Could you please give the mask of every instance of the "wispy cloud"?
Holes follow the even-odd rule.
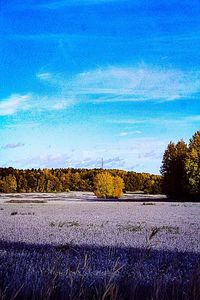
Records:
[[[3,149],[13,149],[21,147],[24,147],[26,145],[20,142],[19,143],[9,144],[7,144],[1,147]]]
[[[125,137],[135,134],[139,134],[143,133],[139,130],[136,130],[132,131],[123,131],[119,133],[120,138],[121,137]]]
[[[98,157],[84,157],[80,160],[73,158],[67,154],[56,154],[54,155],[50,154],[48,155],[44,155],[36,156],[29,158],[25,159],[21,159],[16,161],[9,162],[9,163],[23,165],[24,168],[57,168],[68,168],[66,167],[75,168],[100,168],[101,166],[101,162]],[[125,163],[124,160],[119,157],[109,157],[104,160],[104,167],[107,168],[118,168],[123,167]]]
[[[0,100],[0,116],[7,116],[16,114],[16,113],[28,110],[33,111],[43,111],[50,110],[48,111],[55,110],[61,110],[65,109],[73,104],[73,99],[65,97],[55,95],[53,96],[46,96],[34,94],[28,93],[30,94],[25,95],[15,94],[8,97],[2,100]]]
[[[192,97],[200,91],[200,72],[160,69],[162,68],[153,68],[145,66],[139,66],[134,68],[116,67],[100,68],[92,71],[84,72],[78,74],[72,77],[64,76],[60,74],[54,74],[50,72],[41,72],[35,75],[39,80],[56,87],[59,91],[57,94],[45,95],[38,95],[34,93],[30,93],[26,95],[12,95],[5,99],[1,100],[0,105],[0,115],[11,115],[23,110],[32,109],[37,111],[48,110],[62,110],[80,102],[90,103],[125,102],[132,102],[149,101],[153,102],[160,101],[173,101],[188,97]],[[126,123],[142,123],[146,120],[126,120]],[[122,122],[121,120],[116,122]]]
[[[26,168],[46,168],[44,167],[53,168],[63,168],[67,167],[82,168],[101,168],[101,159],[103,156],[104,162],[104,168],[120,168],[130,170],[151,172],[153,168],[159,170],[163,153],[169,141],[167,140],[162,140],[154,138],[133,137],[133,138],[119,140],[115,143],[106,143],[99,145],[95,145],[92,147],[85,149],[78,149],[64,153],[52,152],[55,151],[49,148],[49,153],[45,152],[39,155],[37,154],[27,157],[22,158],[19,156],[12,160],[6,162],[6,167],[11,165],[15,167]]]
[[[27,103],[30,97],[30,95],[25,95],[13,94],[6,98],[1,100],[0,103],[0,116],[2,116],[11,115],[23,110],[27,109]]]
[[[38,78],[45,80],[64,88],[66,93],[72,95],[77,102],[82,101],[95,103],[112,102],[125,102],[154,101],[171,101],[188,97],[191,97],[200,91],[200,72],[185,71],[151,67],[145,66],[138,66],[133,68],[119,67],[115,67],[101,68],[94,70],[77,74],[71,79],[60,78],[55,75],[46,75],[46,73],[38,75]]]
[[[21,159],[11,162],[12,163],[21,165],[25,168],[43,168],[47,167],[52,168],[66,167],[66,162],[71,158],[66,154],[45,154],[47,155],[42,155],[34,156],[29,158]]]
[[[119,136],[123,137],[128,135],[128,132],[121,132],[120,131]]]
[[[122,124],[122,125],[125,124],[135,125],[145,123],[146,121],[146,119],[112,119],[112,120],[110,119],[106,121],[109,123]]]
[[[141,125],[145,124],[162,125],[178,125],[196,122],[200,122],[200,115],[190,115],[192,116],[187,116],[172,118],[166,118],[159,117],[161,118],[152,117],[141,119],[123,119],[107,120],[108,123],[110,123],[122,125]],[[137,131],[136,129],[135,133],[141,133],[141,131]],[[128,133],[127,131],[127,134],[124,134],[125,135],[129,134]],[[120,135],[123,135],[123,133],[122,131],[122,134]]]
[[[43,72],[45,73],[40,73],[36,74],[37,77],[42,80],[50,80],[52,77],[51,73],[47,72]]]
[[[186,117],[184,118],[188,121],[195,122],[200,122],[200,115],[195,115]]]
[[[109,68],[96,70],[79,74],[74,80],[73,85],[80,88],[78,90],[80,94],[88,95],[89,100],[97,102],[106,101],[104,102],[127,101],[157,101],[155,100],[168,101],[175,100],[189,96],[200,91],[200,72],[194,72],[162,69],[158,68],[143,67],[129,68],[121,68],[111,67]]]

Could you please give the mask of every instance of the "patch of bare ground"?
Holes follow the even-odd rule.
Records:
[[[12,199],[12,200],[5,201],[5,203],[21,204],[26,204],[24,203],[31,204],[43,204],[48,202],[44,200],[21,200],[17,199],[17,200]]]

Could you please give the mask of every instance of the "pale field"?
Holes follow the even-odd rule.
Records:
[[[123,196],[130,200],[124,201],[119,201],[97,200],[93,193],[71,192],[70,193],[54,194],[5,194],[0,195],[0,240],[12,242],[22,242],[30,244],[46,244],[55,245],[68,243],[72,243],[76,245],[95,245],[99,246],[142,247],[146,246],[146,237],[151,230],[155,227],[159,230],[154,239],[153,248],[158,249],[200,252],[200,203],[174,202],[155,202],[159,200],[165,200],[165,196],[129,195]],[[47,203],[6,203],[10,200],[47,200]],[[133,202],[129,199],[139,200],[141,202]],[[151,205],[142,204],[147,203]]]
[[[0,300],[15,299],[23,299],[27,300],[36,299],[86,300],[91,299],[127,300],[154,299],[164,300],[173,299],[190,300],[200,299],[200,203],[178,202],[166,202],[166,196],[135,195],[131,194],[125,195],[120,201],[101,200],[96,198],[92,193],[71,192],[59,194],[0,194]],[[24,201],[27,203],[9,203],[14,202]]]

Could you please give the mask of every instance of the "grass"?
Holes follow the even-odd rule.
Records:
[[[163,226],[159,229],[162,231],[164,231],[171,234],[179,234],[180,232],[180,231],[179,227],[175,226]]]
[[[144,227],[143,224],[138,224],[134,225],[130,224],[125,224],[127,225],[118,225],[119,232],[120,231],[124,231],[135,232],[142,231]]]
[[[113,247],[100,247],[78,246],[68,243],[52,247],[48,246],[17,244],[8,243],[0,246],[3,251],[1,255],[0,290],[0,300],[34,300],[53,299],[70,300],[133,300],[155,300],[168,300],[172,299],[181,300],[200,300],[200,265],[198,265],[199,256],[192,255],[189,253],[181,254],[170,252],[164,252],[154,251],[152,247],[155,238],[159,231],[156,227],[147,232],[147,242],[146,249],[137,249]],[[181,269],[184,264],[185,268]]]
[[[54,227],[58,227],[60,229],[64,227],[64,226],[69,227],[78,227],[80,226],[79,222],[75,221],[71,221],[63,222],[59,221],[61,222],[55,222],[53,221],[49,223],[49,226]]]
[[[53,246],[49,245],[28,245],[21,243],[5,243],[0,242],[1,255],[0,264],[0,300],[34,300],[53,299],[68,300],[136,300],[167,300],[171,299],[182,300],[200,300],[200,266],[198,262],[200,258],[199,254],[172,252],[153,250],[155,239],[159,232],[165,230],[174,230],[174,227],[163,226],[161,227],[156,227],[146,230],[146,247],[142,249],[137,249],[118,247],[76,246],[72,242]],[[131,231],[141,228],[142,223],[135,226],[127,228]],[[76,222],[63,222],[62,226],[69,224],[77,225]],[[56,226],[61,223],[54,223],[51,224]]]
[[[64,244],[56,246],[55,248],[57,251],[64,252],[73,250],[74,251],[77,253],[79,252],[77,251],[76,251],[72,243],[66,243],[68,244]]]

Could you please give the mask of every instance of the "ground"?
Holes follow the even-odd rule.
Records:
[[[91,277],[97,281],[109,277],[110,273],[120,270],[115,277],[125,276],[133,274],[138,285],[138,279],[142,285],[155,280],[155,274],[162,273],[165,283],[177,281],[178,277],[185,282],[189,282],[200,263],[200,203],[178,202],[166,202],[166,197],[161,195],[155,196],[146,195],[128,194],[119,200],[98,200],[92,193],[84,192],[71,192],[69,193],[39,194],[0,194],[0,283],[3,282],[2,289],[6,288],[9,279],[15,281],[15,289],[20,288],[26,277],[31,278],[34,283],[35,272],[41,280],[45,280],[43,272],[52,273],[52,267],[55,261],[59,264],[59,268],[73,270],[80,267],[80,271],[90,283]],[[15,274],[20,271],[23,275],[18,276],[18,282]],[[29,282],[26,289],[33,289]],[[181,290],[184,282],[180,281]],[[37,282],[34,286],[37,293]],[[61,287],[61,277],[58,281]],[[89,263],[85,263],[86,256]],[[37,271],[39,265],[41,270]]]
[[[95,197],[92,193],[71,192],[70,193],[54,194],[5,194],[0,196],[0,239],[12,242],[24,242],[30,244],[52,244],[73,243],[77,245],[88,244],[86,245],[144,247],[146,244],[146,235],[152,228],[157,227],[159,230],[155,238],[153,247],[156,249],[172,250],[176,249],[184,251],[200,252],[199,234],[200,230],[200,203],[189,203],[157,202],[159,199],[166,200],[164,196],[154,196],[136,195],[130,194],[124,197],[131,199],[140,200],[140,202],[107,200],[97,201]],[[12,202],[18,202],[18,200],[25,200],[29,201],[36,200],[47,200],[47,203],[8,203],[9,200],[15,200]]]

